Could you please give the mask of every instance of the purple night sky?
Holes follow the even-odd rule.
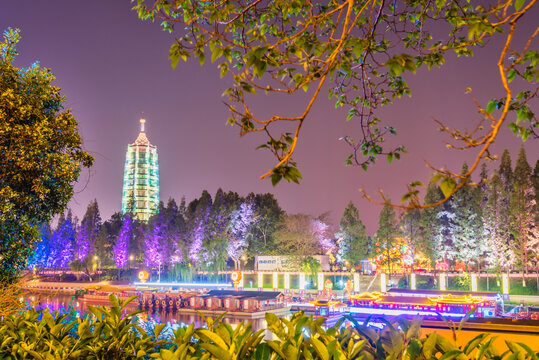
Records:
[[[409,149],[403,160],[389,165],[383,159],[367,173],[356,167],[346,167],[347,146],[338,139],[344,135],[354,135],[357,124],[345,122],[345,111],[336,111],[325,93],[321,95],[303,127],[302,138],[295,155],[304,179],[300,186],[283,182],[273,189],[269,180],[257,179],[275,163],[269,153],[254,148],[265,139],[255,134],[239,139],[237,129],[224,125],[228,114],[220,96],[231,79],[220,80],[215,64],[207,63],[201,68],[196,60],[181,64],[173,71],[167,57],[174,35],[161,31],[157,23],[144,22],[131,10],[132,4],[129,0],[52,0],[44,1],[18,0],[4,1],[0,8],[0,31],[12,27],[21,29],[22,34],[16,66],[25,67],[38,59],[43,67],[51,68],[57,79],[55,84],[60,87],[79,124],[85,147],[96,159],[93,168],[82,175],[70,206],[80,219],[91,199],[97,198],[103,220],[120,210],[124,159],[127,144],[134,141],[138,133],[141,114],[147,119],[146,129],[149,140],[158,147],[160,171],[160,197],[164,201],[173,196],[178,203],[183,195],[189,203],[206,188],[213,196],[218,187],[241,194],[273,192],[285,211],[291,213],[302,212],[317,216],[326,211],[331,211],[333,219],[338,222],[347,203],[351,200],[356,204],[369,233],[376,231],[379,208],[362,199],[358,189],[363,185],[373,195],[380,186],[396,200],[400,199],[408,182],[418,180],[427,183],[430,172],[422,159],[458,172],[464,159],[471,159],[472,154],[446,149],[433,117],[460,128],[475,126],[476,112],[470,97],[463,91],[469,86],[484,105],[488,99],[502,94],[496,64],[501,42],[491,41],[488,49],[478,50],[473,59],[458,59],[450,54],[444,67],[430,72],[422,71],[408,79],[414,97],[400,100],[380,113],[382,119],[390,120],[400,133],[396,141]],[[505,128],[493,148],[499,155],[506,147],[510,150],[514,165],[521,142]],[[295,114],[303,99],[295,98],[276,103],[258,101],[263,111],[277,107]],[[539,156],[538,140],[528,140],[525,144],[529,163],[533,167]],[[538,6],[529,15],[523,33],[529,36],[539,17]],[[531,48],[538,49],[537,40]]]

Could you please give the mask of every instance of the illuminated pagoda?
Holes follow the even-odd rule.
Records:
[[[141,130],[135,142],[127,146],[124,175],[122,201],[122,213],[130,212],[134,214],[137,219],[144,221],[148,221],[150,217],[158,212],[159,196],[159,173],[157,147],[150,144],[145,132],[145,119],[140,119]]]

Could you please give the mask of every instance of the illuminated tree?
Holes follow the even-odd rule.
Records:
[[[451,252],[450,259],[457,261],[461,261],[465,263],[467,268],[470,261],[478,265],[481,259],[481,255],[484,248],[482,244],[482,224],[479,211],[479,203],[473,188],[467,185],[457,191],[450,199],[447,203],[447,206],[453,214],[449,219],[449,231],[448,235],[451,240]],[[465,163],[462,169],[463,174],[469,171]]]
[[[228,243],[226,249],[228,255],[233,261],[236,269],[238,271],[241,258],[248,246],[248,240],[247,238],[250,233],[252,227],[257,220],[257,216],[254,211],[252,202],[242,202],[239,208],[232,212],[230,221],[228,227]]]
[[[312,231],[312,219],[310,216],[303,214],[284,215],[278,226],[278,230],[274,234],[275,250],[273,251],[277,254],[287,254],[298,260],[299,264],[304,259],[309,256],[320,254],[321,250],[318,239],[314,235]]]
[[[88,206],[85,214],[82,220],[75,242],[75,255],[78,260],[82,262],[89,256],[93,249],[95,252],[94,246],[100,230],[101,228],[101,219],[97,202],[95,198]]]
[[[170,251],[170,243],[167,241],[166,224],[160,221],[156,221],[153,225],[153,229],[150,229],[150,232],[145,235],[145,256],[144,263],[146,267],[151,268],[157,267],[158,271],[158,281],[160,281],[162,268],[169,261]]]
[[[115,263],[118,269],[125,267],[128,261],[129,255],[128,251],[130,242],[133,235],[133,222],[129,213],[124,216],[120,233],[113,247],[113,250]]]
[[[77,129],[77,123],[70,111],[63,108],[64,100],[59,88],[52,85],[55,78],[49,69],[41,68],[37,62],[28,68],[18,68],[12,65],[17,55],[16,46],[20,39],[18,30],[8,29],[4,34],[4,39],[0,44],[0,153],[0,253],[0,281],[13,282],[20,270],[26,266],[26,262],[39,238],[39,226],[50,220],[53,215],[63,212],[73,193],[73,185],[78,179],[81,167],[90,167],[93,158],[81,149],[81,139]]]
[[[438,257],[435,249],[438,245],[439,235],[441,231],[441,221],[437,214],[443,209],[443,205],[438,205],[440,206],[424,208],[421,212],[421,219],[420,219],[422,243],[423,244],[422,251],[426,257],[430,260],[432,264],[435,264]],[[443,194],[436,183],[431,181],[427,187],[424,199],[424,204],[433,204],[438,202],[443,198]]]
[[[254,194],[250,193],[247,197],[248,200],[253,202],[257,217],[257,221],[253,224],[251,241],[249,245],[249,252],[253,255],[265,254],[272,248],[273,240],[273,235],[277,228],[277,224],[285,212],[280,207],[278,202],[271,193],[261,194]]]
[[[383,248],[386,253],[385,257],[388,262],[388,267],[390,274],[392,271],[392,262],[394,258],[390,253],[392,248],[394,247],[394,240],[398,233],[397,225],[396,216],[394,209],[389,205],[385,205],[382,209],[379,215],[378,228],[376,235],[377,241],[382,244],[383,244]]]
[[[536,205],[537,203],[539,207],[539,159],[538,159],[535,165],[535,166],[531,179],[534,189],[535,195]],[[538,218],[537,220],[539,224],[539,212],[538,214]]]
[[[33,268],[47,268],[47,262],[50,251],[52,231],[48,222],[40,226],[40,239],[36,244],[32,253],[32,254],[28,260],[28,267]]]
[[[311,230],[313,235],[317,240],[320,248],[327,254],[331,253],[336,252],[336,244],[334,238],[334,234],[331,230],[329,223],[329,213],[325,213],[320,216],[312,220],[311,225]]]
[[[360,261],[368,258],[370,254],[369,244],[369,240],[366,233],[366,229],[359,216],[359,212],[355,205],[350,201],[345,209],[340,222],[340,231],[336,233],[338,250],[338,257],[345,261],[349,261],[352,265],[357,265]]]
[[[523,286],[525,286],[525,281],[524,274],[528,272],[528,268],[533,252],[539,251],[539,227],[535,220],[537,211],[534,189],[531,180],[531,169],[527,161],[525,152],[523,146],[520,150],[514,173],[514,190],[511,197],[509,206],[510,212],[509,225],[511,233],[514,239],[513,247],[518,264],[522,271],[522,276]]]
[[[497,172],[492,177],[488,183],[487,189],[488,199],[484,209],[483,224],[484,238],[486,243],[487,253],[487,261],[490,267],[495,269],[508,271],[515,262],[514,254],[511,248],[509,240],[510,236],[508,226],[504,221],[506,209],[503,201],[505,192],[502,181]]]
[[[69,266],[74,257],[74,245],[76,233],[76,220],[73,219],[71,211],[68,210],[67,216],[61,215],[59,219],[57,227],[53,234],[51,239],[50,256],[47,266],[50,267],[54,267],[65,268]]]
[[[202,263],[207,259],[207,255],[202,251],[204,239],[206,238],[206,234],[212,203],[211,195],[204,189],[200,198],[192,201],[187,208],[187,223],[189,226],[186,233],[186,238],[188,245],[188,256],[190,261],[195,265]]]
[[[221,78],[231,72],[232,86],[225,91],[231,116],[227,122],[238,127],[241,135],[251,133],[264,134],[268,140],[259,147],[268,150],[276,159],[275,166],[261,177],[269,177],[274,185],[282,179],[297,182],[302,178],[293,157],[299,142],[302,127],[323,91],[327,90],[336,107],[345,107],[348,111],[347,119],[358,121],[358,134],[340,138],[350,147],[348,165],[358,165],[367,170],[382,155],[390,162],[405,153],[405,147],[387,140],[398,131],[380,116],[380,108],[403,96],[412,94],[406,80],[419,69],[443,66],[447,53],[472,57],[475,46],[496,46],[498,39],[504,42],[498,56],[492,57],[488,65],[496,68],[499,75],[499,97],[482,104],[472,93],[471,89],[467,90],[478,110],[477,127],[472,125],[472,131],[455,129],[449,124],[439,123],[441,128],[454,142],[447,145],[452,148],[474,150],[475,158],[467,173],[462,175],[445,169],[435,169],[441,175],[437,179],[446,199],[463,186],[480,163],[491,158],[491,146],[505,123],[519,137],[525,140],[534,133],[538,122],[528,104],[537,94],[536,74],[539,57],[538,52],[529,49],[536,34],[532,32],[528,41],[520,39],[519,32],[523,19],[532,19],[535,0],[504,1],[483,5],[464,0],[448,1],[307,1],[226,1],[222,2],[167,0],[140,0],[134,7],[141,19],[159,20],[163,29],[176,35],[168,54],[173,67],[193,56],[203,65],[207,58],[217,63]],[[255,95],[273,98],[282,95],[295,96],[295,109],[277,107],[268,116],[256,107]],[[420,183],[412,182],[408,193],[403,198],[412,209],[419,204],[417,187]],[[389,200],[382,194],[382,203]]]
[[[406,212],[401,218],[399,222],[399,230],[402,236],[402,241],[406,244],[408,251],[410,255],[408,259],[410,261],[405,264],[410,266],[412,271],[413,271],[415,263],[415,257],[423,246],[420,235],[421,231],[420,222],[421,224],[421,211],[418,209],[411,209]]]
[[[411,264],[412,262],[410,249],[403,238],[397,237],[388,245],[391,247],[387,248],[388,244],[380,243],[377,244],[377,248],[379,248],[376,255],[373,260],[379,269],[391,269],[392,266],[394,270],[395,269],[403,269]]]

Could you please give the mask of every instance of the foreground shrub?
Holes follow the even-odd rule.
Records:
[[[22,309],[25,305],[20,301],[20,297],[25,293],[23,291],[18,283],[10,283],[0,282],[0,318],[16,313]]]
[[[234,328],[221,321],[224,314],[215,319],[205,318],[206,328],[195,328],[193,324],[173,331],[164,324],[158,325],[150,333],[137,324],[137,311],[126,314],[126,305],[137,297],[122,302],[112,295],[110,299],[111,307],[89,307],[91,313],[84,317],[68,321],[65,315],[51,314],[48,310],[38,311],[31,309],[16,315],[7,316],[0,320],[0,359],[188,359],[217,359],[221,360],[254,359],[258,360],[299,359],[345,360],[350,359],[376,360],[380,359],[411,360],[433,359],[444,360],[519,359],[537,359],[537,355],[525,344],[506,341],[509,349],[501,354],[492,344],[494,338],[487,334],[482,334],[463,346],[455,346],[456,332],[453,341],[434,333],[426,337],[421,336],[420,318],[412,321],[400,317],[386,324],[383,330],[363,325],[348,317],[350,327],[341,326],[344,320],[327,329],[323,329],[324,319],[314,319],[298,312],[289,319],[278,319],[274,314],[266,314],[268,329],[273,336],[271,340],[264,340],[264,330],[253,331],[250,323],[246,324],[241,323]]]

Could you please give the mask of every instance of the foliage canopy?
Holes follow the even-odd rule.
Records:
[[[4,33],[4,40],[0,45],[0,151],[2,155],[0,159],[0,279],[12,281],[20,269],[25,265],[34,243],[38,238],[37,225],[49,220],[55,214],[62,212],[73,193],[73,183],[77,180],[82,166],[89,167],[92,163],[92,157],[81,149],[81,138],[77,130],[77,123],[70,110],[63,109],[64,98],[60,93],[60,89],[52,85],[55,78],[49,69],[41,68],[37,62],[28,68],[17,68],[12,64],[17,54],[16,45],[20,39],[19,30],[8,29]]]
[[[503,36],[505,44],[497,61],[501,85],[499,98],[492,99],[486,104],[480,104],[468,89],[480,115],[476,129],[471,131],[455,129],[440,123],[440,129],[448,134],[454,142],[447,146],[458,149],[469,148],[475,149],[476,158],[466,174],[435,168],[446,199],[462,186],[482,161],[492,158],[490,147],[504,123],[524,141],[531,136],[538,137],[534,130],[539,124],[529,105],[530,100],[536,97],[539,53],[530,49],[539,27],[518,50],[514,41],[519,23],[536,4],[537,0],[505,0],[486,5],[474,1],[420,0],[394,1],[372,0],[312,1],[307,0],[247,1],[226,1],[138,0],[134,8],[141,19],[160,20],[163,29],[177,35],[169,51],[170,61],[175,68],[180,60],[196,57],[202,66],[208,57],[219,66],[221,77],[232,73],[233,85],[224,92],[231,115],[227,122],[240,128],[240,135],[263,132],[268,140],[259,146],[270,151],[276,158],[275,166],[261,177],[271,177],[273,185],[282,180],[299,182],[301,175],[293,156],[299,140],[301,129],[320,93],[328,89],[330,99],[335,99],[335,107],[346,107],[348,111],[347,121],[360,121],[360,134],[341,138],[350,148],[347,164],[368,168],[382,155],[390,162],[406,152],[403,145],[390,146],[386,139],[398,131],[377,116],[380,107],[390,104],[394,99],[412,94],[405,77],[423,67],[430,68],[442,66],[449,52],[460,56],[473,56],[474,47],[485,46],[490,38]],[[259,115],[252,106],[253,95],[280,93],[296,96],[300,107],[297,114],[283,114],[278,110],[266,117]],[[408,208],[420,206],[417,188],[421,183],[415,181],[409,185],[409,192],[401,198]],[[383,204],[390,202],[382,193]],[[307,100],[301,95],[302,91],[308,92]]]

